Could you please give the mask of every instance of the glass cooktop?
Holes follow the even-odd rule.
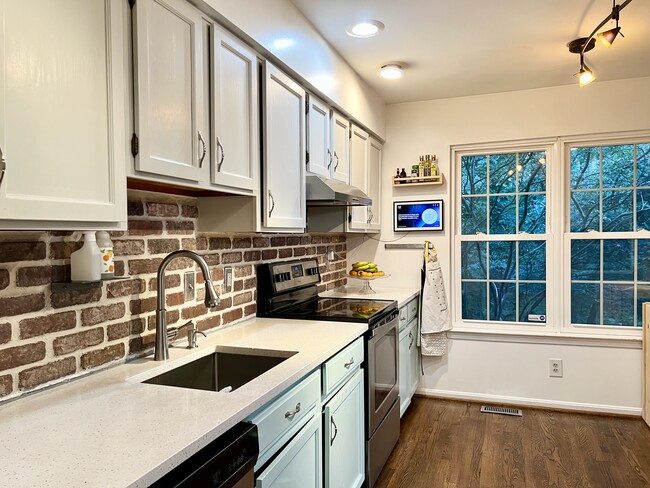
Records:
[[[384,312],[390,309],[396,308],[396,302],[387,300],[357,299],[333,298],[324,298],[320,297],[315,299],[304,302],[277,315],[281,317],[288,318],[312,320],[325,320],[351,322],[372,322],[384,314]]]

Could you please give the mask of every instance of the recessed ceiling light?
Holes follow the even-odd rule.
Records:
[[[356,37],[360,38],[371,37],[377,34],[385,28],[384,24],[378,21],[374,20],[364,20],[347,26],[346,31],[347,34],[352,37]]]
[[[381,67],[378,72],[379,76],[386,79],[397,79],[401,78],[403,73],[402,70],[402,66],[398,64],[388,64]]]

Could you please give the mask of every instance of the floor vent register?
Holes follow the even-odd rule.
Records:
[[[483,413],[489,413],[506,415],[515,416],[522,416],[523,414],[522,410],[513,408],[492,406],[482,406],[480,410]]]

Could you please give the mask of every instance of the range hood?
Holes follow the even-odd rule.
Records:
[[[336,180],[320,176],[312,175],[306,176],[306,194],[307,206],[315,207],[324,206],[368,206],[372,204],[372,200],[363,192],[359,189],[355,187]]]

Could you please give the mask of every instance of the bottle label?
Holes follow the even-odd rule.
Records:
[[[114,274],[114,266],[113,247],[100,247],[101,263],[101,274]]]

